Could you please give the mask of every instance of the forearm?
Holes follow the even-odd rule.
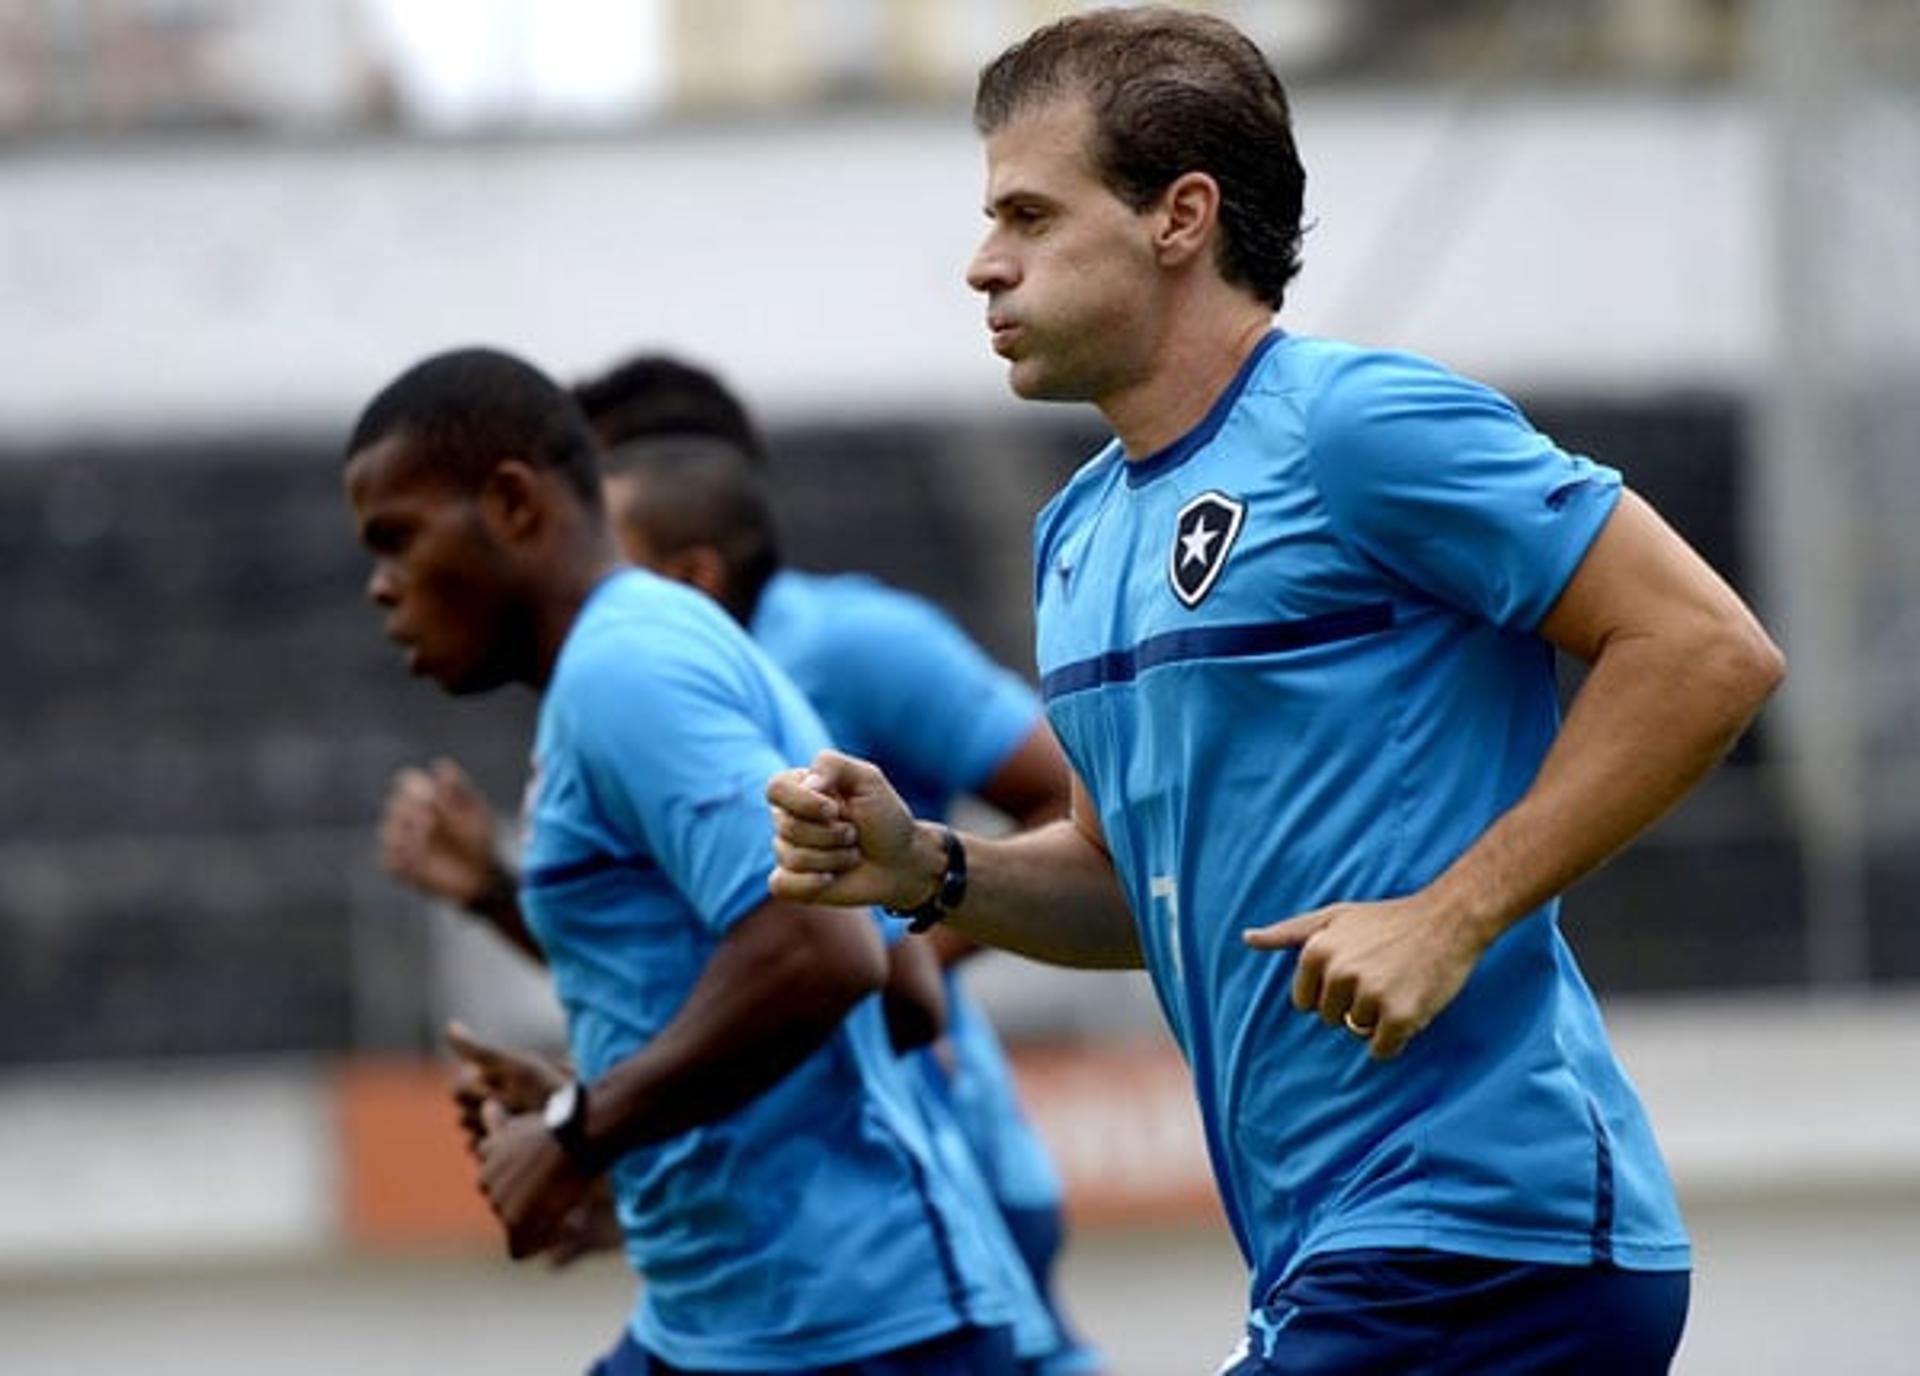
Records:
[[[743,936],[738,928],[716,951],[679,1012],[640,1052],[613,1067],[589,1087],[588,1139],[598,1157],[606,1160],[728,1115],[782,1079],[828,1040],[859,1000],[882,988],[886,960],[870,919],[863,913],[811,913],[806,921],[843,924],[835,939],[822,944],[799,930],[790,939],[778,930],[783,923],[798,927],[797,909],[784,908],[742,923],[760,923],[760,930]]]
[[[888,950],[888,979],[883,994],[883,1006],[892,1045],[896,1052],[904,1053],[932,1043],[947,1030],[948,1007],[941,963],[932,940],[906,935]]]
[[[1611,644],[1598,656],[1533,784],[1521,799],[1428,888],[1429,896],[1486,942],[1603,863],[1671,809],[1730,750],[1778,679],[1778,663],[1745,643],[1711,640],[1677,644],[1649,637]]]
[[[980,798],[1005,814],[1019,831],[1030,830],[1069,815],[1071,807],[1071,771],[1059,743],[1042,717],[1034,725],[977,791]]]
[[[963,937],[1049,963],[1084,968],[1139,968],[1144,964],[1137,931],[1106,851],[1069,818],[1003,838],[966,837],[968,881],[965,899],[943,924]],[[936,884],[944,865],[944,849],[937,826],[920,824],[914,848],[917,862]]]
[[[533,960],[544,965],[546,957],[527,924],[518,897],[519,874],[504,857],[496,857],[486,886],[462,905],[463,910],[483,921],[502,938]]]
[[[984,948],[978,942],[944,923],[930,931],[927,936],[942,968],[949,969],[966,961],[977,955]]]
[[[1092,968],[1136,968],[1144,964],[1133,919],[1112,868],[1091,796],[1070,776],[1070,809],[1067,818],[1008,838],[966,838],[968,880],[964,893],[942,916],[963,936],[1055,964]],[[770,892],[791,900],[914,909],[942,895],[949,866],[942,826],[914,820],[881,772],[870,763],[829,750],[819,753],[809,768],[788,770],[770,779],[767,796],[776,813],[775,868],[769,879]]]

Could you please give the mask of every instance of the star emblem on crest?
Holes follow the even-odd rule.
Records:
[[[1174,541],[1169,553],[1168,577],[1173,591],[1185,607],[1194,608],[1208,595],[1220,576],[1243,524],[1246,503],[1217,491],[1208,491],[1187,502],[1178,512]]]
[[[1208,527],[1203,517],[1191,532],[1179,537],[1182,549],[1181,560],[1182,566],[1192,563],[1206,564],[1210,543],[1223,532]]]

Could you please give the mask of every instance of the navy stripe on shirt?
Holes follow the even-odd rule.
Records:
[[[522,884],[530,889],[562,886],[618,869],[645,871],[656,868],[654,861],[648,856],[637,854],[624,857],[598,853],[565,863],[530,868],[523,873]]]
[[[1194,628],[1152,636],[1131,650],[1119,650],[1068,664],[1042,676],[1041,695],[1049,701],[1098,686],[1130,682],[1149,669],[1176,662],[1206,659],[1244,658],[1291,651],[1360,637],[1388,629],[1395,623],[1392,604],[1384,602],[1289,621]]]
[[[1611,1140],[1598,1106],[1589,1097],[1587,1105],[1596,1145],[1595,1214],[1592,1232],[1592,1253],[1595,1264],[1610,1264],[1613,1259],[1612,1238],[1615,1218],[1614,1179]]]

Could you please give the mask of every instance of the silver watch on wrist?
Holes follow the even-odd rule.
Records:
[[[595,1160],[586,1140],[586,1122],[588,1099],[586,1086],[578,1081],[570,1081],[556,1089],[547,1099],[542,1111],[543,1122],[576,1167],[589,1174],[597,1174],[600,1166]]]

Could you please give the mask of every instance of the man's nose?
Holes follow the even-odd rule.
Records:
[[[997,246],[990,235],[977,249],[968,264],[965,273],[967,283],[972,290],[984,293],[1002,289],[1013,285],[1014,276],[1012,266],[1006,255]]]

